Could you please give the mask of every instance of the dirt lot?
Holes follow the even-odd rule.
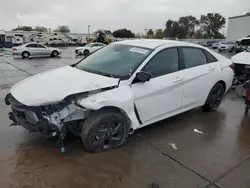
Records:
[[[73,137],[67,137],[65,142],[66,152],[60,153],[60,146],[56,144],[56,140],[49,140],[38,134],[30,133],[21,127],[9,127],[8,109],[3,100],[12,85],[30,76],[52,68],[77,62],[80,58],[75,56],[72,48],[64,48],[62,52],[62,58],[39,58],[26,60],[19,58],[13,58],[9,52],[0,52],[0,179],[0,187],[7,188],[84,188],[147,188],[153,181],[161,188],[209,188],[219,187],[224,188],[250,188],[250,182],[249,176],[250,166],[250,116],[244,116],[244,101],[236,95],[234,91],[229,92],[218,111],[214,113],[205,113],[198,109],[193,110],[149,126],[135,132],[124,146],[118,149],[96,154],[87,153],[84,149],[80,139]],[[175,143],[179,150],[175,151],[167,143]],[[195,128],[203,132],[204,134],[194,133]]]

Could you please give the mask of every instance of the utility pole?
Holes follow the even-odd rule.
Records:
[[[89,40],[90,38],[90,25],[88,25],[88,30]]]

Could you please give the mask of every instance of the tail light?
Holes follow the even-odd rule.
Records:
[[[233,62],[230,66],[230,67],[234,72],[235,68],[235,64]]]
[[[16,48],[12,48],[12,51],[17,51],[17,49]]]

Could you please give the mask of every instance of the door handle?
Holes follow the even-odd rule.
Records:
[[[183,80],[183,78],[178,77],[172,82],[175,83],[179,82]]]
[[[209,71],[211,71],[215,70],[215,67],[209,67]]]

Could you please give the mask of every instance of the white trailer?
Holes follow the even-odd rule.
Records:
[[[244,38],[250,35],[250,13],[246,13],[248,14],[238,16],[230,17],[229,17],[227,33],[226,40],[229,41],[235,41],[240,38]]]

